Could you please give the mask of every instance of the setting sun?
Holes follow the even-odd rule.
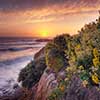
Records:
[[[40,33],[41,37],[46,38],[44,37],[48,37],[49,33],[47,30],[42,30]]]

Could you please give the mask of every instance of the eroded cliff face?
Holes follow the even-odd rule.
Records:
[[[57,99],[51,99],[54,100],[100,100],[100,91],[95,87],[88,88],[83,86],[82,83],[82,81],[78,78],[80,77],[74,76],[73,76],[69,85],[65,90],[64,93],[61,98]],[[59,83],[57,80],[57,78],[54,73],[49,73],[51,74],[44,73],[41,78],[37,87],[35,94],[34,94],[35,96],[33,100],[49,100],[48,98],[50,94],[54,91],[55,87],[56,89]]]
[[[48,96],[57,85],[58,84],[56,78],[55,74],[53,73],[47,74],[45,71],[41,78],[39,82],[37,87],[37,91],[36,91],[34,100],[45,100],[49,97]],[[45,95],[44,96],[44,94],[45,94]]]
[[[49,69],[49,71],[47,72],[45,71],[40,80],[38,84],[37,89],[35,93],[35,97],[34,100],[47,100],[49,96],[53,91],[54,90],[58,87],[59,83],[59,79],[57,78],[63,78],[64,79],[66,75],[65,76],[65,71],[63,71],[63,70],[58,73],[56,73]],[[47,68],[46,70],[48,70]]]
[[[21,100],[100,100],[100,30],[98,26],[100,26],[100,18],[98,19],[96,23],[91,23],[83,28],[81,29],[80,34],[74,36],[66,35],[68,34],[58,36],[56,37],[50,42],[44,47],[46,48],[41,49],[39,53],[35,55],[34,59],[35,63],[34,64],[30,63],[32,64],[31,68],[34,67],[33,70],[30,71],[30,67],[27,68],[29,68],[29,72],[28,73],[24,78],[32,81],[31,87],[29,91],[31,92],[31,95],[27,94],[27,97],[22,98]],[[33,73],[35,69],[38,69],[36,75],[41,75],[38,77],[34,77],[34,73]],[[27,77],[28,74],[29,76],[31,71],[33,74],[33,76],[31,77]],[[39,79],[37,82],[37,79],[35,81],[35,78],[37,78]],[[25,85],[29,85],[30,87],[30,83]]]

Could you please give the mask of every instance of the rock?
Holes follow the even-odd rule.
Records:
[[[97,90],[96,87],[86,88],[88,87],[83,87],[82,82],[77,76],[73,76],[69,85],[66,89],[63,95],[62,94],[62,98],[58,100],[100,100],[100,91]],[[62,72],[59,72],[58,76],[57,75],[56,73],[52,72],[48,74],[49,73],[44,72],[44,73],[41,78],[38,84],[35,89],[35,95],[33,100],[48,100],[48,97],[58,85],[59,83],[57,78],[59,75],[62,76],[62,73],[65,74]]]
[[[35,41],[40,42],[48,42],[52,40],[50,39],[38,39]]]
[[[17,84],[18,83],[14,84],[13,89],[16,89],[20,86]]]
[[[59,83],[58,77],[59,78],[60,77],[61,78],[65,78],[65,72],[66,71],[62,70],[57,73],[53,72],[52,70],[47,68],[44,72],[38,84],[37,88],[35,92],[35,96],[34,100],[47,100],[48,96],[52,93],[54,89],[56,89]]]
[[[37,91],[35,92],[35,96],[34,100],[46,100],[48,96],[52,91],[53,89],[57,87],[58,83],[56,79],[56,77],[55,73],[51,73],[49,74],[45,72],[44,73],[41,78],[39,82],[37,87]],[[44,96],[44,94],[45,94],[45,95]]]
[[[2,93],[4,94],[0,95],[0,100],[17,100],[23,95],[23,91],[22,88],[18,87],[15,89],[14,89],[11,91],[8,90],[7,92],[7,90]]]

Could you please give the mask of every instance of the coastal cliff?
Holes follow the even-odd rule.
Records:
[[[34,60],[29,63],[26,67],[22,69],[19,75],[18,82],[22,82],[22,88],[23,92],[22,94],[17,100],[100,100],[100,18],[99,18],[94,22],[90,23],[84,26],[79,32],[79,34],[72,36],[65,34],[55,37],[52,41],[48,42],[46,46],[36,53],[34,57]],[[7,99],[10,100],[15,100],[17,99]]]
[[[100,18],[93,22],[88,24],[83,27],[79,32],[79,34],[73,36],[67,35],[69,34],[64,34],[56,37],[35,55],[33,63],[31,62],[26,68],[28,67],[29,69],[25,71],[24,72],[25,68],[22,70],[19,76],[19,80],[22,81],[22,86],[25,88],[29,88],[29,89],[32,93],[30,97],[32,97],[30,99],[26,99],[24,95],[25,100],[99,100],[100,98]],[[37,68],[37,73],[34,73],[35,68],[36,70]],[[33,72],[32,70],[29,66],[33,67]],[[30,76],[32,73],[33,75],[32,77]],[[29,98],[28,94],[26,98]],[[34,76],[34,74],[36,74],[36,76]],[[26,85],[23,84],[25,83]]]

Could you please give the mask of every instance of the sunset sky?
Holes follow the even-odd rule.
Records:
[[[79,29],[85,24],[95,20],[98,16],[98,10],[100,10],[100,0],[0,0],[0,36],[14,36],[21,37],[25,36],[30,37],[53,37],[59,34],[64,33],[76,34]]]

